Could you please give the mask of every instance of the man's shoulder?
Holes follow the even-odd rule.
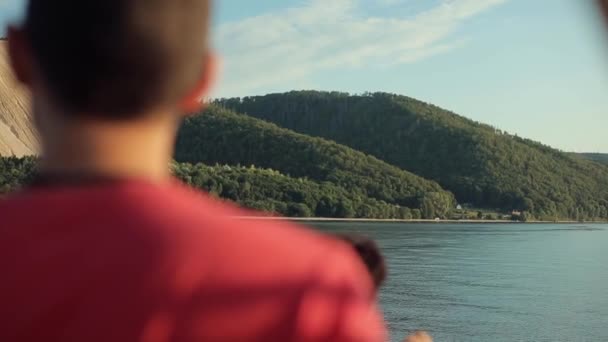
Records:
[[[6,260],[13,260],[15,255],[43,250],[52,251],[53,258],[25,258],[33,263],[25,267],[33,276],[52,268],[55,275],[72,274],[75,268],[83,274],[82,279],[120,272],[121,276],[114,276],[104,280],[123,283],[125,279],[148,278],[146,288],[161,289],[171,298],[182,298],[187,294],[191,299],[189,305],[206,309],[188,312],[192,332],[202,332],[201,327],[212,321],[214,325],[203,331],[233,333],[233,321],[247,321],[254,330],[260,328],[252,318],[261,315],[273,321],[283,321],[290,305],[293,322],[283,326],[286,336],[293,336],[293,328],[302,336],[316,335],[320,325],[335,331],[336,341],[375,340],[359,338],[368,333],[381,333],[380,320],[373,307],[371,279],[350,246],[319,232],[281,220],[248,219],[250,212],[182,185],[174,185],[131,184],[91,189],[64,189],[60,191],[29,191],[10,198],[0,205],[0,215],[3,219],[0,231],[0,245],[8,246],[0,254]],[[127,301],[150,300],[144,292],[138,297],[125,288],[123,293]],[[56,281],[63,284],[63,277],[55,276],[47,282]],[[341,312],[340,316],[327,316],[327,312]],[[348,337],[349,332],[358,338]]]
[[[264,303],[281,303],[279,307],[291,307],[291,313],[279,311],[279,316],[293,320],[288,326],[295,330],[290,332],[303,340],[362,341],[383,341],[384,331],[381,317],[373,303],[374,299],[371,278],[358,257],[350,246],[326,234],[284,220],[251,217],[252,213],[220,200],[186,189],[176,189],[170,215],[181,223],[179,229],[185,238],[178,245],[182,254],[186,256],[186,262],[179,262],[184,271],[177,270],[176,274],[186,274],[188,281],[192,281],[192,268],[204,270],[193,284],[204,284],[197,294],[204,298],[216,288],[222,289],[219,294],[230,288],[231,295],[240,298],[251,298]],[[237,316],[231,316],[230,323]],[[291,329],[284,326],[277,329]],[[203,317],[202,322],[208,321]]]
[[[70,230],[70,226],[78,226],[78,231],[89,231],[88,235],[102,234],[122,241],[114,243],[132,244],[134,249],[147,249],[151,243],[169,254],[179,254],[181,258],[195,260],[202,265],[202,260],[214,260],[214,265],[222,265],[225,269],[245,272],[253,265],[257,268],[263,267],[271,272],[300,272],[326,264],[329,258],[343,264],[344,268],[350,268],[356,259],[346,246],[320,232],[283,220],[250,218],[258,214],[177,183],[161,185],[132,182],[112,186],[85,188],[45,189],[31,190],[0,201],[0,212],[5,220],[16,231],[23,231],[24,227],[34,232],[49,226]]]
[[[180,186],[175,190],[175,196],[168,214],[180,223],[180,228],[195,236],[204,236],[205,240],[211,239],[232,246],[236,250],[241,252],[246,249],[250,249],[257,255],[266,255],[276,260],[281,257],[306,259],[319,258],[329,253],[333,254],[343,247],[342,243],[328,236],[311,228],[299,225],[280,218],[260,216],[260,213],[238,207],[232,203],[224,201],[194,190]]]
[[[301,284],[311,278],[327,276],[353,278],[362,282],[362,288],[368,288],[367,277],[359,277],[366,274],[354,252],[347,245],[328,235],[310,228],[293,223],[283,219],[256,217],[257,213],[239,208],[235,205],[183,186],[177,186],[167,190],[166,201],[157,203],[155,208],[146,209],[146,221],[153,223],[158,231],[168,240],[173,241],[170,248],[177,246],[182,256],[206,269],[213,269],[213,279],[228,279],[236,276],[240,279],[263,282],[283,278],[285,282],[294,281]]]

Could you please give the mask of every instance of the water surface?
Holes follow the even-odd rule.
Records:
[[[394,341],[401,341],[405,332],[423,328],[432,332],[437,341],[608,341],[608,225],[506,224],[481,224],[477,225],[443,224],[345,223],[315,223],[321,230],[333,232],[359,232],[376,239],[388,259],[389,267],[389,279],[382,291],[380,300]]]

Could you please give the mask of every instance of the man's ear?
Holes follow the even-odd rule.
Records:
[[[218,66],[218,57],[214,53],[210,53],[204,58],[202,72],[196,84],[182,101],[180,105],[180,110],[187,115],[193,113],[200,111],[204,106],[204,98],[209,92],[216,79]]]
[[[608,0],[597,0],[597,2],[600,8],[601,13],[604,17],[604,19],[608,19]]]
[[[7,30],[8,46],[8,53],[12,70],[17,80],[28,87],[32,86],[33,63],[31,51],[25,31],[21,28],[13,26],[9,26]]]

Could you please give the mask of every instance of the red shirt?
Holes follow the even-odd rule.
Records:
[[[125,181],[102,185],[51,187],[32,189],[0,201],[0,341],[158,342],[219,341],[384,341],[383,323],[375,307],[370,278],[358,259],[346,245],[315,232],[295,227],[287,223],[238,220],[234,217],[248,215],[240,210],[175,184],[155,185],[145,182]]]

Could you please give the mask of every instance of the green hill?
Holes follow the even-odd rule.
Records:
[[[590,160],[597,162],[601,164],[608,165],[608,154],[604,153],[572,153],[572,155],[581,157]]]
[[[306,136],[257,119],[212,106],[202,114],[187,119],[182,126],[177,139],[175,157],[178,162],[239,165],[260,167],[277,170],[284,174],[299,178],[306,178],[316,182],[325,182],[339,186],[358,196],[371,198],[404,207],[423,209],[425,217],[445,216],[454,205],[452,194],[443,190],[437,183],[429,181],[345,146],[323,139]]]
[[[581,218],[608,217],[608,170],[593,162],[574,157],[536,142],[507,134],[490,126],[478,123],[435,106],[408,97],[383,93],[368,94],[356,96],[334,92],[303,91],[263,96],[217,100],[216,104],[269,121],[301,133],[327,138],[372,155],[382,160],[437,182],[446,189],[452,191],[460,202],[480,207],[527,211],[539,218]]]

